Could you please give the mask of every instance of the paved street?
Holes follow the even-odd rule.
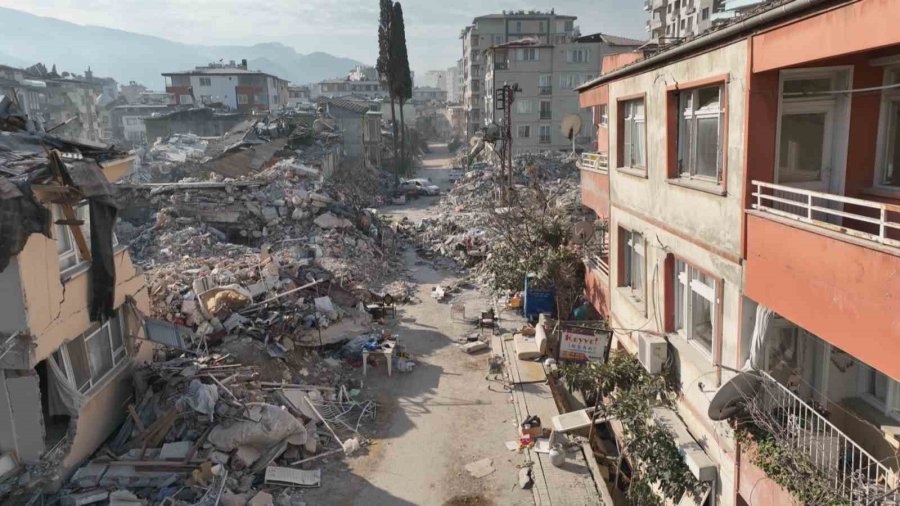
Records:
[[[436,303],[430,296],[431,286],[449,277],[420,261],[411,249],[405,253],[406,266],[413,280],[417,282],[419,303],[405,306],[398,313],[397,330],[418,364],[414,372],[388,378],[383,367],[370,370],[366,390],[381,402],[377,440],[365,455],[345,460],[346,472],[335,473],[333,464],[323,471],[323,487],[303,494],[311,504],[418,504],[429,505],[452,504],[533,504],[532,493],[516,487],[517,467],[525,458],[505,448],[504,442],[516,438],[515,416],[511,396],[500,382],[486,381],[487,354],[469,356],[460,351],[454,341],[472,331],[471,325],[450,322],[448,303]],[[447,175],[444,169],[450,162],[445,145],[440,144],[425,160],[419,176],[428,177],[445,189]],[[434,212],[438,198],[422,198],[402,207],[388,208],[392,214],[404,214],[415,220]],[[481,479],[471,478],[464,468],[465,464],[491,457],[496,472]],[[469,315],[486,308],[487,300],[476,290],[462,292],[456,301],[465,301]]]

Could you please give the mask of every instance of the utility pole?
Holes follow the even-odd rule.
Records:
[[[501,161],[500,192],[500,199],[502,204],[506,204],[512,187],[512,175],[513,171],[512,164],[512,144],[511,121],[512,105],[515,100],[515,94],[522,89],[516,84],[510,85],[505,82],[503,86],[495,90],[495,106],[497,110],[504,111],[503,118],[503,123],[500,136],[503,140],[501,149],[499,154]]]

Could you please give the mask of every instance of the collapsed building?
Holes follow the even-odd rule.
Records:
[[[24,124],[24,116],[10,106],[0,117],[0,230],[0,370],[0,450],[6,459],[28,467],[33,479],[29,486],[47,486],[59,481],[101,444],[122,421],[122,405],[131,394],[130,372],[134,364],[151,359],[152,347],[140,339],[144,334],[134,315],[149,310],[149,299],[143,276],[132,263],[126,247],[118,242],[113,231],[117,213],[112,182],[128,170],[134,158],[116,150],[72,142],[40,133],[32,133],[9,127]]]

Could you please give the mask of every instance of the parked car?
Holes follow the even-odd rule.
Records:
[[[440,194],[440,188],[432,183],[427,179],[421,178],[414,179],[402,180],[398,188],[401,193],[409,195],[421,195],[434,196]]]

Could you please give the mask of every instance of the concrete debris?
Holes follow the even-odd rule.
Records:
[[[487,458],[465,465],[465,468],[470,475],[475,478],[482,478],[491,474],[495,471],[495,469],[492,464],[492,459]]]

